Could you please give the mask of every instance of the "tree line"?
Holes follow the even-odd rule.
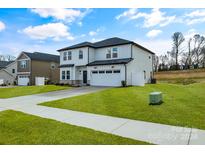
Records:
[[[15,56],[9,55],[0,55],[0,61],[13,61],[17,58]]]
[[[154,65],[155,71],[162,71],[175,70],[188,69],[192,69],[205,68],[205,37],[201,35],[197,34],[191,37],[186,40],[185,39],[184,35],[180,32],[175,32],[172,36],[172,47],[171,51],[167,51],[165,54],[159,55],[160,56],[155,55]]]

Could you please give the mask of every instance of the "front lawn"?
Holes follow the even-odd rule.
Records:
[[[144,87],[136,87],[118,88],[114,88],[91,94],[64,99],[51,102],[47,102],[42,104],[42,105],[54,107],[80,111],[93,113],[107,115],[132,119],[139,120],[148,121],[158,123],[174,125],[178,126],[193,127],[203,129],[205,129],[205,83],[198,83],[194,84],[187,85],[167,84],[157,84],[153,85],[149,84]],[[164,103],[158,106],[157,105],[153,106],[148,105],[148,97],[149,93],[155,91],[159,91],[163,92],[163,97]]]
[[[20,96],[36,94],[47,92],[61,90],[67,89],[72,87],[64,86],[48,85],[44,85],[46,86],[23,86],[8,88],[0,88],[0,98],[8,98]]]
[[[79,127],[63,123],[53,120],[41,118],[36,116],[26,114],[19,112],[13,111],[9,110],[11,111],[6,111],[0,112],[0,144],[55,144],[53,145],[60,144],[116,144],[149,144],[142,142],[109,134],[81,127]]]

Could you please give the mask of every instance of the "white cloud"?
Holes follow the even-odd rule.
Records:
[[[146,35],[147,37],[152,38],[157,36],[161,33],[163,32],[160,30],[152,29],[154,30],[149,31]]]
[[[205,10],[204,9],[202,10],[196,10],[189,13],[185,14],[185,22],[187,25],[191,25],[205,22]]]
[[[24,33],[33,39],[35,39],[44,40],[48,38],[52,38],[54,41],[58,41],[62,38],[67,38],[68,40],[72,40],[74,39],[70,33],[69,34],[68,27],[62,23],[47,23],[49,24],[45,24],[37,26],[30,26],[22,30],[23,34]]]
[[[89,13],[91,12],[91,9],[86,9],[85,11],[81,11],[76,9],[72,9],[56,8],[37,8],[35,9],[31,9],[31,12],[35,13],[39,15],[44,18],[52,17],[53,18],[57,20],[60,20],[70,23],[78,19],[81,19]],[[83,24],[79,22],[81,26]]]
[[[191,29],[187,31],[184,36],[185,40],[189,40],[191,38],[196,34],[199,33],[195,30],[197,29]]]
[[[97,35],[97,32],[93,31],[90,31],[89,34],[91,36]]]
[[[198,17],[202,16],[203,18],[205,15],[205,10],[196,10],[190,13],[187,13],[186,16],[189,17],[193,18],[194,17]]]
[[[129,10],[125,11],[121,14],[117,16],[116,17],[117,21],[118,20],[121,18],[126,17],[127,18],[128,17],[129,18],[136,14],[137,13],[137,9],[133,8],[131,9],[127,9]]]
[[[0,32],[4,30],[6,28],[5,24],[1,21],[0,22]]]
[[[128,18],[130,20],[136,20],[143,17],[144,21],[143,27],[147,28],[155,26],[158,26],[163,27],[169,24],[174,22],[176,18],[176,16],[168,16],[167,17],[166,12],[161,12],[160,9],[155,9],[157,8],[153,9],[152,10],[150,13],[139,12],[135,9],[129,9],[129,10],[124,12],[116,17],[116,19],[124,18]]]
[[[90,30],[89,35],[92,36],[98,35],[98,33],[104,31],[106,29],[104,27],[100,27],[100,28],[95,29],[97,30],[91,31]]]

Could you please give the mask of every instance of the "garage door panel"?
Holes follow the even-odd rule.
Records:
[[[18,85],[23,86],[27,86],[29,82],[29,77],[28,76],[20,75],[22,76],[18,76]]]
[[[121,86],[121,74],[119,73],[113,73],[113,70],[112,73],[106,73],[106,70],[105,73],[101,73],[103,74],[99,73],[95,74],[91,73],[91,79],[90,84],[96,86]],[[100,69],[99,71],[101,71]]]

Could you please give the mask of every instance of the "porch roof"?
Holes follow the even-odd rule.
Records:
[[[75,65],[73,64],[62,64],[64,65],[60,65],[59,68],[72,67]]]
[[[126,58],[122,59],[118,59],[106,60],[101,60],[92,62],[86,65],[89,66],[104,65],[108,65],[119,64],[126,64],[133,60],[132,58]]]

